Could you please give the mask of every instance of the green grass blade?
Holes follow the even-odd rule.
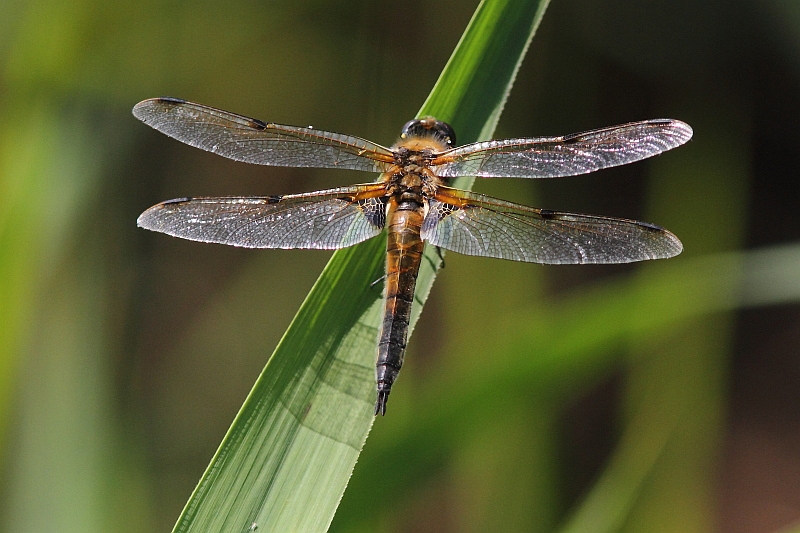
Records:
[[[381,289],[369,285],[382,274],[385,243],[379,238],[336,253],[308,296],[252,390],[175,526],[174,532],[215,532],[278,531],[326,531],[331,521],[373,421],[374,372],[377,332],[381,309]],[[487,0],[482,2],[420,114],[436,116],[453,124],[462,143],[488,138],[492,134],[528,45],[546,7],[547,0]],[[438,260],[422,261],[412,327],[431,288]]]

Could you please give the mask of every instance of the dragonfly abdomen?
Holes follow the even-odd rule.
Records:
[[[424,246],[420,233],[424,216],[422,204],[412,201],[398,201],[393,198],[390,202],[389,210],[385,302],[384,317],[379,342],[376,367],[377,395],[375,414],[384,414],[389,393],[402,365],[405,351],[416,282]]]

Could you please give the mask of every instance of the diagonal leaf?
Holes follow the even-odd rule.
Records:
[[[375,239],[335,254],[306,299],[248,397],[175,526],[174,532],[324,531],[328,528],[373,421],[374,372],[377,332],[382,307],[380,290],[369,287],[382,273],[385,243]],[[523,57],[549,0],[483,0],[419,115],[434,115],[453,124],[462,143],[491,137]],[[423,264],[418,281],[412,327],[430,290],[438,261],[432,253]]]

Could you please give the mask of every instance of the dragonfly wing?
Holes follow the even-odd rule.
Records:
[[[368,184],[303,194],[269,197],[234,197],[177,199],[160,203],[143,212],[137,222],[140,227],[190,240],[217,243],[250,248],[273,248],[338,249],[356,244],[379,234],[385,225],[386,211],[386,197],[381,195],[385,189],[381,184]]]
[[[434,199],[429,199],[429,209],[422,227],[422,237],[431,244],[463,254],[546,264],[579,264],[622,263],[672,257],[682,252],[682,244],[672,233],[655,225],[631,220],[599,216],[573,214],[532,208],[461,190],[440,187]]]
[[[308,128],[280,125],[242,116],[199,104],[173,98],[156,98],[140,102],[133,109],[134,116],[160,132],[192,146],[235,160],[249,163],[274,166],[336,168],[374,172],[384,172],[393,161],[392,152],[384,147],[360,138]]]
[[[468,144],[442,153],[431,163],[438,166],[435,173],[442,177],[473,176],[488,177],[547,178],[583,174],[604,168],[627,164],[653,156],[681,145],[689,140],[693,133],[690,126],[680,121],[668,119],[657,119],[609,127],[560,137],[498,140]]]

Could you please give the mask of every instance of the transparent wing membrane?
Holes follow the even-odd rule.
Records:
[[[157,204],[143,213],[137,221],[139,226],[185,239],[252,248],[277,248],[336,249],[350,246],[380,234],[385,224],[386,211],[385,198],[376,194],[383,192],[383,185],[370,184],[281,197],[233,197],[178,199]]]
[[[431,244],[462,254],[548,264],[624,263],[649,259],[667,258],[680,254],[683,245],[673,234],[662,228],[648,223],[609,217],[564,213],[532,208],[469,192],[442,187],[429,204],[429,210],[422,227],[422,237]]]
[[[441,153],[433,162],[436,174],[442,177],[470,176],[485,177],[549,178],[587,173],[601,169],[635,162],[658,154],[676,147],[688,141],[692,135],[692,128],[683,122],[667,119],[658,119],[619,125],[560,137],[498,140],[469,144]]]
[[[133,109],[134,116],[160,132],[192,146],[238,161],[263,165],[295,167],[337,168],[373,172],[384,172],[393,160],[392,152],[384,147],[360,138],[308,128],[272,124],[210,107],[173,98],[157,98],[140,102]]]

